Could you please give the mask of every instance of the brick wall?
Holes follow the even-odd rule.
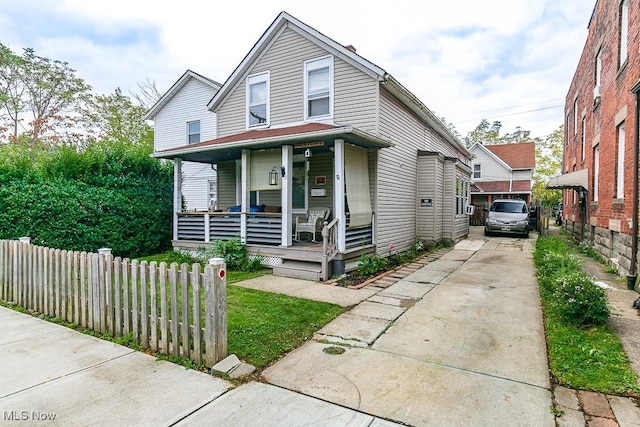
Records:
[[[589,190],[584,210],[573,202],[573,190],[565,190],[565,212],[574,214],[572,220],[584,226],[583,236],[593,241],[597,251],[604,254],[608,248],[604,235],[614,231],[627,236],[620,239],[620,246],[624,246],[622,239],[630,246],[632,219],[632,199],[637,196],[632,193],[634,173],[633,151],[635,112],[635,100],[630,88],[640,80],[640,10],[634,0],[627,0],[629,5],[628,56],[625,64],[619,68],[620,0],[598,0],[589,25],[588,36],[565,101],[565,145],[563,173],[589,168]],[[624,182],[624,198],[616,198],[616,183],[618,135],[617,128],[622,121],[625,125]],[[599,144],[599,167],[598,200],[594,201],[594,144]],[[594,88],[596,84],[596,56],[600,50],[602,67],[599,99],[594,98]],[[628,270],[630,263],[628,253],[620,252],[619,261],[623,270]],[[585,142],[585,159],[582,158],[582,142],[584,136]],[[591,226],[597,229],[595,238],[591,237]],[[577,111],[577,129],[573,126]],[[582,121],[584,117],[586,125],[583,132]]]

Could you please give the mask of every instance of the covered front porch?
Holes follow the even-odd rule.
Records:
[[[174,219],[173,244],[175,248],[191,250],[208,245],[217,240],[241,239],[251,254],[261,256],[263,264],[275,268],[273,273],[315,280],[327,280],[330,276],[354,268],[362,253],[375,251],[375,202],[378,149],[390,146],[388,142],[351,127],[311,123],[292,127],[250,131],[153,154],[159,158],[174,159]],[[187,211],[183,209],[185,193],[182,185],[182,161],[206,163],[217,171],[216,197],[207,211]],[[296,219],[303,220],[314,210],[328,210],[328,215],[319,222],[316,232],[296,233]]]

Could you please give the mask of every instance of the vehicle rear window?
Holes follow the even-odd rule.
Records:
[[[509,213],[527,213],[527,209],[525,203],[501,202],[494,202],[491,206],[490,211],[496,212]]]

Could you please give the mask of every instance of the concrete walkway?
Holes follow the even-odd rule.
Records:
[[[250,382],[236,387],[230,382],[166,362],[157,361],[151,356],[0,307],[0,425],[156,425],[293,426],[303,425],[368,426],[555,426],[555,418],[550,409],[554,400],[549,379],[540,306],[531,257],[534,239],[484,238],[474,229],[470,238],[430,259],[427,263],[406,268],[356,291],[310,282],[268,277],[250,280],[244,286],[336,303],[351,309],[320,330],[313,339],[261,373],[263,382]],[[640,410],[631,400],[623,399],[610,405],[615,413],[606,425],[637,426]],[[554,397],[575,406],[584,424],[561,424],[570,418],[558,418],[559,425],[584,425],[586,409],[572,390],[562,390]]]

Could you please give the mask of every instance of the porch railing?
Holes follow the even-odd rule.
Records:
[[[246,242],[254,244],[281,245],[282,221],[281,213],[232,212],[184,212],[178,214],[178,240],[187,240],[207,242],[218,240],[229,240],[241,237],[241,216],[247,216],[247,231]]]
[[[329,267],[329,263],[338,252],[338,245],[337,247],[338,237],[337,229],[338,219],[334,219],[329,223],[325,220],[322,232],[323,241],[322,260],[322,280],[328,280],[330,274]]]
[[[350,222],[350,218],[347,213],[346,219],[345,248],[352,248],[372,244],[373,240],[373,230],[372,225],[349,229]]]

